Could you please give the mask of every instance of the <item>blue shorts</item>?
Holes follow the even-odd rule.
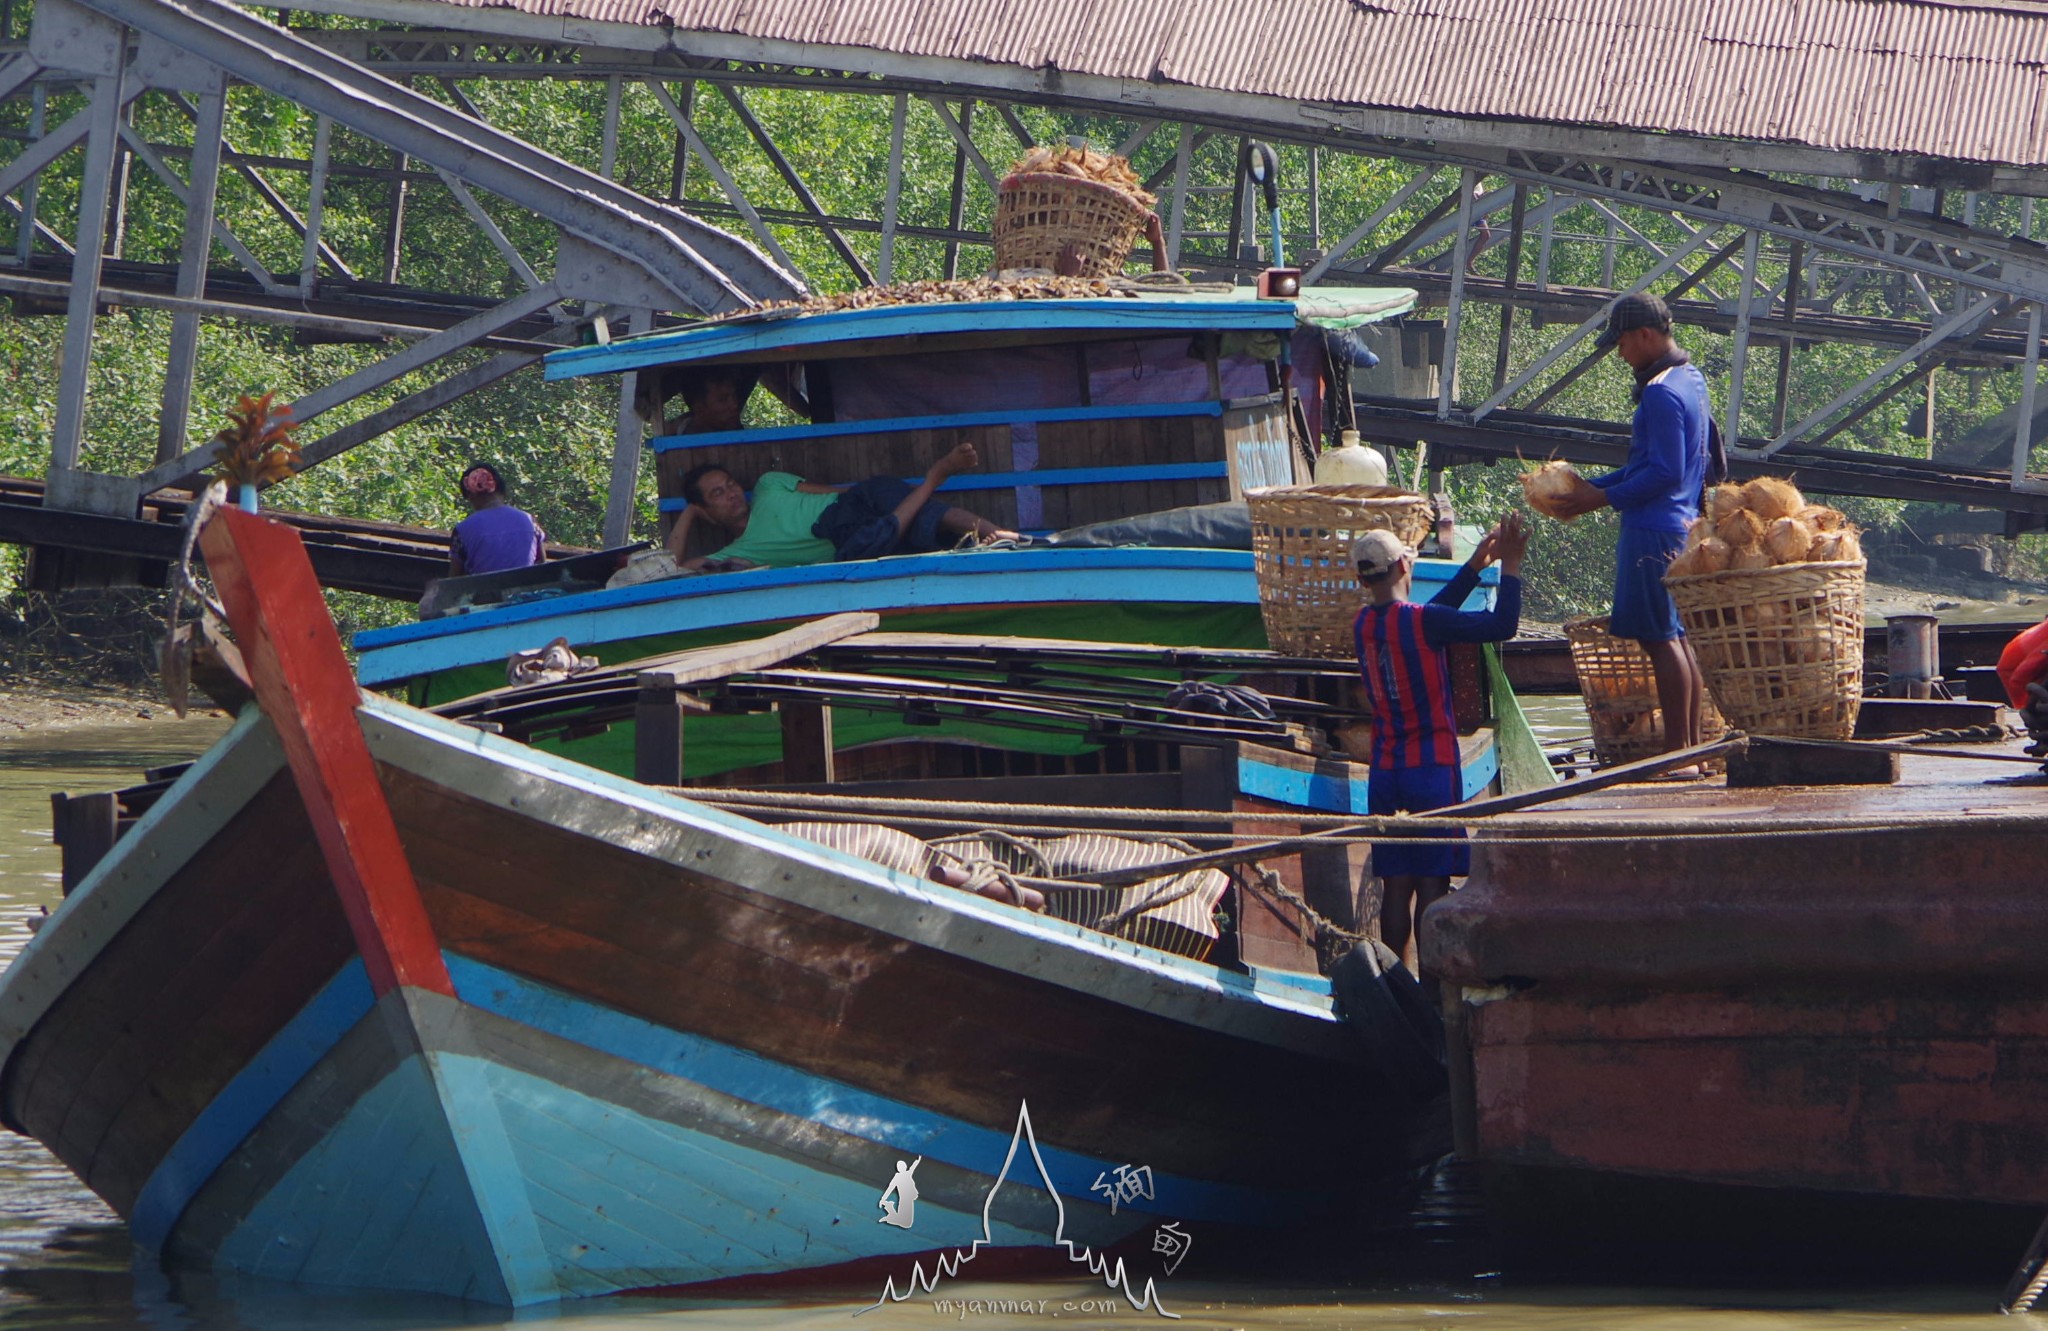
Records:
[[[1404,812],[1424,812],[1460,803],[1463,797],[1462,775],[1458,769],[1444,764],[1414,767],[1374,768],[1368,779],[1368,810],[1375,817]],[[1469,871],[1469,846],[1419,845],[1401,841],[1372,843],[1373,872],[1381,877],[1400,876],[1443,877],[1466,875]],[[1463,828],[1445,828],[1442,835],[1464,838]]]
[[[829,506],[814,525],[813,534],[834,543],[836,560],[870,559],[893,553],[933,552],[946,547],[940,523],[950,506],[937,500],[928,500],[912,518],[907,531],[900,531],[893,510],[916,488],[898,477],[878,476],[848,488]]]
[[[1683,636],[1676,609],[1661,579],[1685,543],[1685,534],[1622,526],[1617,551],[1617,566],[1609,631],[1616,638],[1655,642],[1669,641]]]

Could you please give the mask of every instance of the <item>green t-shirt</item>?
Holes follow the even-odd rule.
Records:
[[[743,535],[717,552],[717,557],[735,557],[774,567],[796,566],[831,561],[836,553],[832,543],[812,534],[813,525],[838,497],[837,493],[804,493],[797,490],[802,478],[789,473],[769,472],[758,478],[751,500],[749,522]]]

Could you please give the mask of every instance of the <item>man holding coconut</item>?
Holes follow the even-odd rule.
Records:
[[[1574,488],[1550,498],[1542,510],[1564,521],[1609,505],[1622,515],[1609,631],[1616,637],[1637,640],[1652,660],[1668,752],[1700,743],[1704,682],[1662,579],[1673,558],[1682,550],[1710,469],[1711,410],[1703,376],[1672,338],[1670,310],[1659,297],[1641,292],[1621,297],[1612,307],[1595,347],[1613,350],[1633,369],[1635,409],[1629,453],[1622,469],[1592,479],[1573,476]]]

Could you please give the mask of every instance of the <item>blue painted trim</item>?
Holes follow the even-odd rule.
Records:
[[[986,1128],[796,1069],[747,1050],[650,1023],[454,953],[444,953],[459,998],[475,1007],[641,1066],[700,1084],[720,1093],[859,1138],[977,1172],[993,1172],[1009,1146],[1010,1130]],[[1280,1224],[1296,1218],[1315,1192],[1281,1187],[1260,1189],[1154,1173],[1156,1198],[1136,1209],[1209,1222]],[[1143,1161],[1108,1161],[1041,1145],[1046,1165],[1063,1196],[1091,1199],[1090,1184],[1106,1170]]]
[[[1367,811],[1366,782],[1361,779],[1347,779],[1282,767],[1241,757],[1238,764],[1238,784],[1242,794],[1294,807],[1344,813],[1363,813]]]
[[[959,475],[950,478],[939,487],[939,493],[1006,489],[1021,486],[1073,486],[1115,483],[1228,478],[1228,464],[1217,462],[1093,468],[1068,468]],[[680,512],[688,507],[688,501],[680,496],[659,500],[661,512]],[[906,477],[904,482],[915,485],[923,478]]]
[[[1462,798],[1468,800],[1475,798],[1487,790],[1499,775],[1499,758],[1498,743],[1487,746],[1461,769]]]
[[[1361,777],[1337,777],[1261,762],[1254,758],[1240,757],[1238,765],[1238,784],[1243,794],[1295,807],[1339,813],[1369,815],[1368,779]],[[1461,799],[1472,799],[1490,787],[1499,772],[1498,745],[1490,743],[1461,766]]]
[[[1101,420],[1221,417],[1225,404],[1214,400],[1197,402],[1136,404],[1067,408],[1029,409],[867,420],[658,436],[647,444],[657,453],[727,445],[775,442],[921,430],[938,430],[1014,424],[1039,424]]]
[[[1041,603],[1258,604],[1251,552],[1161,547],[1056,548],[914,555],[673,579],[526,602],[361,633],[354,637],[360,683],[375,686],[458,667],[496,661],[560,635],[581,647],[729,625],[813,618],[840,612]],[[1417,564],[1417,593],[1443,585],[1457,566],[1428,559]]]
[[[1296,325],[1296,302],[1230,298],[1144,297],[900,305],[829,313],[713,322],[620,340],[606,345],[563,349],[545,357],[545,379],[552,380],[847,341],[997,331],[1126,331],[1136,335],[1167,335],[1199,331],[1290,330]]]
[[[270,1112],[373,1006],[374,999],[361,958],[352,958],[321,989],[206,1106],[164,1156],[141,1189],[128,1222],[135,1241],[153,1250],[160,1247],[195,1194]]]

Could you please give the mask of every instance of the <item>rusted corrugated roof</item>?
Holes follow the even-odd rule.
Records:
[[[458,5],[974,61],[1185,85],[1350,106],[1737,138],[2027,166],[2048,164],[2048,4],[1978,0],[443,0]]]

